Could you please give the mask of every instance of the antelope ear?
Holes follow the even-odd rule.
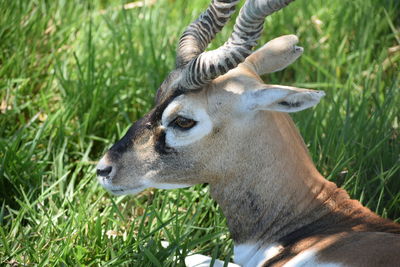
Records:
[[[324,91],[304,89],[293,87],[277,85],[265,85],[266,87],[256,90],[245,91],[242,95],[242,107],[244,107],[246,111],[251,111],[266,110],[284,112],[297,112],[311,107],[319,103],[320,99],[325,95]]]
[[[298,37],[294,35],[285,35],[274,39],[265,44],[264,46],[254,52],[245,60],[245,64],[254,68],[255,72],[259,75],[275,72],[281,70],[285,68],[296,60],[303,52],[303,48],[296,45],[298,42]]]

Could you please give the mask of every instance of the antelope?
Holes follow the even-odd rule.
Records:
[[[166,78],[157,91],[155,107],[146,115],[131,126],[124,137],[112,146],[97,165],[98,180],[105,189],[116,195],[134,194],[150,187],[164,189],[182,188],[202,183],[209,183],[211,196],[220,206],[227,220],[228,227],[234,243],[234,261],[241,266],[395,266],[400,264],[400,225],[380,217],[357,201],[350,199],[346,191],[324,178],[318,171],[312,161],[303,140],[288,113],[300,111],[315,106],[324,95],[323,91],[304,89],[288,86],[264,84],[260,76],[281,70],[296,60],[304,51],[298,45],[298,38],[293,35],[280,36],[253,52],[262,31],[265,17],[288,5],[292,0],[250,0],[244,3],[236,20],[232,34],[225,44],[213,51],[206,51],[207,45],[224,26],[234,12],[239,0],[213,0],[199,18],[187,27],[179,41],[175,68]]]

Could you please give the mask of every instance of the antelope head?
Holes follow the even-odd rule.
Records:
[[[263,136],[280,121],[280,117],[289,112],[295,112],[317,105],[324,92],[285,86],[264,84],[260,76],[264,74],[282,70],[298,58],[304,50],[297,45],[298,39],[293,35],[282,36],[269,42],[256,51],[252,51],[261,34],[265,17],[289,4],[292,0],[252,0],[245,3],[238,16],[232,33],[227,42],[216,50],[205,51],[207,46],[232,15],[239,0],[213,0],[205,12],[187,28],[180,39],[177,52],[176,67],[163,82],[157,92],[155,107],[145,116],[133,124],[124,137],[112,146],[97,165],[98,181],[109,191],[115,194],[132,194],[137,193],[149,187],[168,189],[185,187],[201,183],[213,184],[226,177],[239,166],[245,168],[243,161],[251,160],[260,145],[256,139],[262,133],[264,145],[263,151],[268,151],[268,144],[274,144],[274,133]]]

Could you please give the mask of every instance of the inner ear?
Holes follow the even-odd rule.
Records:
[[[326,94],[322,91],[285,86],[275,85],[269,87],[245,92],[242,96],[243,103],[245,110],[250,111],[265,110],[285,112],[295,112],[303,110],[318,104],[320,99]]]
[[[296,107],[300,107],[302,104],[302,102],[292,102],[282,101],[277,104],[281,105],[294,108]]]

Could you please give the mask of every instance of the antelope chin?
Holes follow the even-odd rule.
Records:
[[[109,192],[114,195],[134,195],[139,193],[148,187],[144,184],[139,184],[138,186],[130,187],[120,186],[111,184],[106,178],[98,176],[98,181],[101,185],[104,188]]]
[[[120,196],[121,195],[135,195],[139,193],[145,189],[147,188],[144,186],[140,186],[135,188],[130,188],[112,189],[107,189],[107,191],[108,191],[114,195]]]

